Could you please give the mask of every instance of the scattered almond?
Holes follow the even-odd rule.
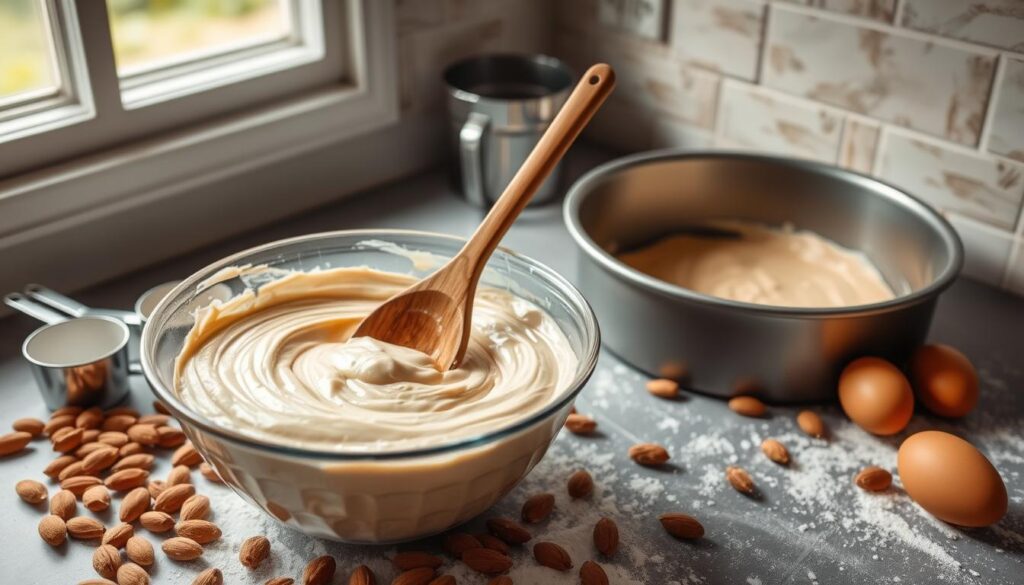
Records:
[[[117,571],[122,563],[120,552],[118,549],[110,545],[105,544],[96,548],[93,554],[92,561],[93,567],[99,575],[105,578],[112,579],[116,578]]]
[[[86,457],[96,451],[97,451],[112,447],[103,443],[99,443],[98,441],[88,442],[85,433],[83,433],[83,444],[76,449],[73,453],[74,456],[84,461]],[[114,447],[115,455],[117,450]]]
[[[136,418],[140,416],[140,414],[137,409],[129,406],[119,406],[107,410],[105,414],[109,417],[113,416],[126,415],[131,416]]]
[[[170,409],[162,402],[158,400],[153,402],[154,411],[155,409],[159,413],[163,414],[172,415]]]
[[[763,402],[756,398],[751,396],[738,396],[729,400],[728,407],[735,412],[743,416],[752,417],[760,417],[764,415],[766,411],[766,407]]]
[[[81,475],[67,478],[61,481],[60,485],[62,489],[72,492],[77,497],[81,497],[84,492],[89,488],[98,485],[102,485],[102,480],[93,476]]]
[[[114,581],[103,578],[90,578],[80,581],[79,581],[77,585],[119,585]]]
[[[662,378],[663,379],[652,379],[646,383],[646,387],[649,393],[660,398],[671,399],[677,398],[679,393],[679,385],[676,381]]]
[[[541,493],[531,497],[524,503],[521,513],[521,517],[524,522],[532,524],[540,523],[548,518],[552,512],[555,504],[555,498],[553,494],[547,493]]]
[[[241,564],[251,569],[255,569],[270,555],[270,542],[265,536],[254,536],[248,538],[242,543],[239,554]]]
[[[201,545],[188,537],[175,537],[169,538],[162,543],[161,547],[168,558],[177,561],[189,561],[200,557],[203,553],[203,549]]]
[[[145,485],[149,476],[149,471],[137,468],[128,468],[114,473],[108,476],[104,482],[107,487],[115,491],[127,491]]]
[[[489,580],[487,585],[514,585],[512,579],[506,575],[499,575]]]
[[[784,445],[779,441],[771,438],[767,438],[762,442],[761,447],[762,451],[768,459],[781,465],[788,465],[790,461],[790,456],[788,451]]]
[[[154,500],[162,494],[166,487],[163,480],[153,480],[148,483],[146,487],[149,492],[151,496]]]
[[[108,544],[118,549],[125,547],[129,539],[134,536],[134,529],[132,525],[126,522],[122,522],[112,527],[105,532],[102,539],[102,544]]]
[[[571,475],[567,483],[567,490],[571,498],[576,499],[586,498],[593,492],[593,480],[591,475],[585,470],[578,470]]]
[[[187,483],[191,483],[190,470],[187,466],[181,465],[174,467],[168,475],[168,476],[164,483],[166,487]]]
[[[433,578],[435,573],[434,569],[427,567],[420,567],[399,573],[391,583],[391,585],[429,585]]]
[[[26,447],[33,437],[30,433],[22,431],[16,431],[0,436],[0,456],[12,455],[21,451]]]
[[[141,514],[139,518],[140,524],[149,531],[155,533],[162,533],[167,532],[173,529],[175,523],[173,517],[167,513],[159,511],[149,511]]]
[[[457,582],[454,576],[445,574],[437,577],[430,581],[427,585],[457,585]]]
[[[212,466],[205,462],[202,462],[199,467],[200,471],[204,478],[214,483],[222,484],[223,481],[213,468]]]
[[[756,490],[755,484],[749,474],[743,469],[737,466],[728,466],[726,469],[726,478],[733,488],[742,493],[749,496],[754,495]]]
[[[556,543],[546,541],[542,541],[535,544],[533,548],[534,557],[539,564],[560,571],[567,571],[572,568],[573,564],[570,556],[566,550]]]
[[[577,413],[570,413],[566,419],[565,426],[569,431],[577,435],[590,435],[596,430],[597,424],[593,418]]]
[[[21,499],[30,504],[39,504],[46,500],[48,496],[48,492],[45,485],[35,480],[26,479],[16,483],[16,492]]]
[[[171,461],[173,466],[184,465],[190,467],[197,465],[202,462],[202,457],[195,448],[191,442],[187,442],[176,450],[173,454]]]
[[[508,556],[497,551],[487,548],[481,548],[479,549],[471,549],[464,552],[461,559],[469,568],[477,572],[485,574],[494,574],[503,573],[509,570],[512,566],[512,559]]]
[[[84,540],[100,539],[104,535],[105,529],[102,523],[92,517],[77,516],[70,519],[66,523],[67,531],[68,535],[75,539]]]
[[[92,512],[100,512],[110,508],[111,499],[109,491],[104,485],[96,485],[85,490],[82,497],[83,505]]]
[[[125,431],[130,440],[145,446],[149,446],[156,445],[159,440],[159,436],[155,426],[151,424],[140,424],[136,423],[130,427]]]
[[[141,444],[134,442],[130,442],[119,448],[119,456],[123,458],[132,455],[143,453],[145,449]]]
[[[442,544],[442,548],[449,554],[458,559],[464,551],[474,548],[480,548],[483,546],[477,538],[467,533],[451,533],[445,537]]]
[[[223,574],[219,569],[212,567],[203,571],[192,581],[192,585],[223,585]]]
[[[167,425],[171,421],[171,417],[169,415],[162,413],[156,413],[139,417],[137,420],[137,424],[149,424],[159,428],[159,427]]]
[[[680,513],[666,513],[658,517],[664,529],[675,538],[687,540],[701,538],[704,534],[704,529],[701,523],[695,517]]]
[[[869,466],[860,471],[855,477],[855,484],[862,489],[874,492],[883,491],[889,488],[892,482],[892,476],[890,472],[882,468],[875,466]]]
[[[374,575],[367,565],[360,565],[354,570],[349,579],[348,585],[375,585],[376,580]],[[266,585],[272,585],[269,581]],[[282,585],[291,585],[289,584],[279,584]]]
[[[509,544],[523,544],[531,539],[531,535],[528,530],[518,523],[513,520],[502,517],[488,519],[486,522],[487,527],[494,536]]]
[[[63,428],[73,427],[77,415],[68,414],[62,415],[57,415],[55,412],[44,426],[43,433],[52,438],[57,431]]]
[[[146,470],[150,470],[154,463],[154,456],[146,453],[140,453],[131,455],[124,456],[111,467],[111,472],[117,472],[132,468],[136,468]]]
[[[483,547],[500,552],[503,554],[508,555],[510,551],[507,543],[504,541],[490,534],[483,533],[485,534],[478,534],[473,536],[480,542]]]
[[[110,467],[117,461],[119,457],[117,448],[101,443],[90,443],[90,445],[97,445],[101,446],[90,452],[83,460],[83,471],[90,473],[98,472],[106,469]]]
[[[82,441],[83,445],[86,444],[92,443],[96,441],[101,431],[98,429],[85,429],[83,433],[83,437]]]
[[[104,420],[104,416],[100,408],[96,407],[92,407],[78,414],[76,418],[75,425],[78,428],[89,430],[94,429],[98,429]]]
[[[185,500],[195,494],[194,486],[190,484],[179,484],[179,485],[167,487],[155,498],[153,509],[157,511],[161,511],[170,513],[179,511]]]
[[[66,479],[78,476],[96,476],[99,474],[91,473],[93,474],[87,473],[83,470],[84,465],[82,461],[75,461],[62,469],[58,475],[58,480],[62,482]]]
[[[168,426],[157,426],[158,442],[158,446],[162,448],[175,448],[181,446],[186,442],[187,438],[183,431],[177,428]]]
[[[129,438],[124,432],[110,431],[104,431],[97,438],[97,442],[119,449],[129,443]]]
[[[118,585],[149,585],[150,578],[147,572],[137,564],[133,563],[127,563],[122,565],[117,571],[117,581]]]
[[[144,487],[136,487],[127,493],[122,499],[120,508],[119,517],[122,522],[133,522],[149,510],[151,498],[148,490]]]
[[[579,574],[581,585],[608,585],[609,581],[606,573],[600,565],[593,561],[588,560],[581,566]]]
[[[133,535],[125,542],[125,553],[130,560],[142,566],[151,566],[155,561],[155,553],[152,545],[148,540],[141,536]]]
[[[264,585],[294,585],[294,579],[285,577],[276,577],[270,579],[266,581]],[[370,585],[373,585],[373,582],[370,582]]]
[[[617,550],[619,542],[619,532],[616,524],[611,518],[603,517],[595,524],[593,532],[593,539],[595,547],[602,555],[609,557],[613,555]]]
[[[40,522],[38,526],[38,533],[44,541],[52,546],[59,546],[65,542],[67,534],[66,523],[61,517],[52,514],[44,517]]]
[[[186,520],[178,523],[175,527],[176,535],[189,538],[200,544],[207,544],[218,540],[222,535],[220,528],[215,524],[207,520],[196,519],[192,520]]]
[[[179,515],[181,520],[203,520],[207,518],[210,510],[210,502],[207,497],[199,494],[195,494],[187,499],[182,505]]]
[[[817,413],[809,410],[803,410],[798,414],[796,419],[799,427],[805,434],[817,438],[823,438],[827,435],[827,430],[823,421]]]
[[[336,568],[336,563],[335,559],[327,555],[323,555],[312,560],[305,568],[303,575],[303,585],[327,585],[333,578]]]
[[[666,463],[670,458],[666,449],[660,445],[653,443],[640,443],[630,447],[628,453],[631,459],[640,465],[651,466],[657,466]]]
[[[406,571],[417,568],[426,567],[433,569],[440,567],[443,562],[441,558],[424,552],[416,551],[407,551],[398,553],[392,558],[392,562],[399,571]]]
[[[44,475],[53,479],[58,478],[61,471],[70,465],[77,462],[77,458],[72,455],[62,455],[49,463],[43,471]]]
[[[85,409],[83,407],[79,406],[68,405],[57,409],[51,413],[51,419],[55,417],[69,415],[75,417]]]
[[[29,433],[33,438],[42,434],[45,426],[44,422],[38,419],[32,418],[22,418],[15,420],[12,424],[12,429],[16,431]]]
[[[108,416],[103,422],[100,429],[105,433],[110,432],[116,432],[123,433],[136,423],[136,417],[125,414],[121,415]]]
[[[52,446],[54,451],[65,453],[74,450],[82,444],[84,431],[80,428],[68,426],[58,429],[51,437]]]
[[[77,503],[75,495],[69,491],[65,490],[60,490],[50,499],[50,513],[63,519],[68,520],[76,514],[77,507]]]

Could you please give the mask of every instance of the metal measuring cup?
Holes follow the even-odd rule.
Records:
[[[32,300],[20,293],[11,293],[4,297],[4,303],[16,310],[46,323],[28,336],[22,346],[23,356],[31,365],[33,374],[45,403],[52,410],[69,405],[87,407],[92,406],[109,407],[121,401],[129,391],[129,375],[138,371],[138,364],[131,365],[128,354],[128,348],[131,332],[122,320],[106,314],[89,314],[72,319]]]

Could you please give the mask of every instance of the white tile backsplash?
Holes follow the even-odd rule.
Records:
[[[825,10],[857,16],[883,22],[891,22],[895,14],[897,0],[783,0],[787,2]]]
[[[689,64],[746,80],[755,80],[766,4],[763,0],[674,0],[671,11],[670,42],[675,51]]]
[[[1011,233],[954,213],[947,213],[946,217],[958,232],[964,247],[965,257],[962,273],[967,276],[995,286],[1002,285],[1013,243],[1013,238]]]
[[[1016,51],[1024,53],[1024,6],[1020,0],[904,0],[901,24],[906,27],[939,35]]]
[[[841,142],[838,164],[845,168],[864,173],[870,173],[873,169],[877,146],[880,135],[880,124],[871,121],[850,116],[846,120]]]
[[[1004,55],[999,83],[994,91],[993,112],[988,147],[988,151],[1024,162],[1024,60]],[[1022,10],[1024,10],[1024,2],[1021,2]],[[1024,23],[1020,26],[1024,29]]]

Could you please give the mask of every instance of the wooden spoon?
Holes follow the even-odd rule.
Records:
[[[472,310],[477,283],[490,256],[511,225],[613,89],[616,76],[608,64],[596,64],[585,73],[562,108],[500,197],[461,251],[436,272],[388,300],[365,318],[356,330],[354,337],[369,336],[385,342],[418,350],[430,356],[440,371],[457,367],[465,354],[471,328]]]

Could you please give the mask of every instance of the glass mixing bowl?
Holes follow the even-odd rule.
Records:
[[[216,273],[226,268],[257,264],[292,271],[361,266],[424,277],[461,249],[464,240],[434,233],[394,230],[355,230],[314,234],[270,243],[229,256],[196,272],[173,289],[152,312],[142,333],[141,356],[145,377],[159,400],[166,404],[200,453],[235,492],[276,519],[311,536],[356,543],[387,543],[415,539],[440,532],[480,514],[513,488],[539,461],[562,426],[575,398],[594,370],[601,341],[596,317],[579,291],[553,270],[535,261],[501,248],[493,254],[482,277],[482,285],[505,289],[542,307],[565,333],[579,361],[572,383],[561,389],[554,401],[539,412],[525,413],[521,420],[476,436],[440,442],[432,447],[396,452],[364,453],[302,449],[252,438],[237,430],[216,425],[180,401],[173,390],[174,362],[191,327],[195,311],[215,298],[226,299],[260,283],[242,276]],[[281,277],[263,273],[265,280]]]

